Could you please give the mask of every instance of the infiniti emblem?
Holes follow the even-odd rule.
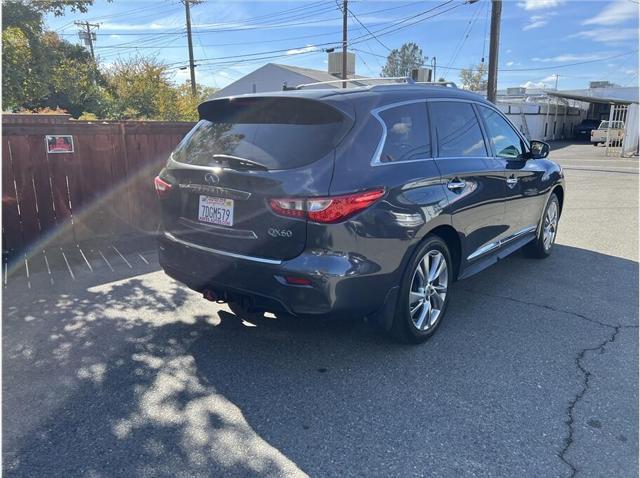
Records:
[[[204,178],[206,183],[213,185],[217,184],[219,181],[219,177],[216,175],[212,173],[207,173]]]

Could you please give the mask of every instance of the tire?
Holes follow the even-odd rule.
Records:
[[[560,206],[558,198],[556,194],[552,193],[547,203],[540,221],[540,225],[538,234],[535,240],[524,246],[523,251],[527,257],[543,259],[551,255],[557,234],[558,223],[560,215]]]
[[[418,246],[406,268],[400,289],[390,333],[398,340],[405,343],[422,343],[433,335],[444,318],[450,297],[449,289],[453,281],[453,269],[450,252],[445,242],[438,236],[430,235]],[[413,307],[413,315],[409,307]],[[427,272],[425,278],[425,267]]]

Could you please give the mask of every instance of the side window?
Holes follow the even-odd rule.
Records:
[[[478,156],[485,157],[487,153],[482,133],[475,113],[470,103],[461,102],[435,101],[429,105],[432,120],[435,126],[436,131],[439,157],[469,157]]]
[[[417,102],[391,108],[384,110],[379,113],[380,118],[384,121],[387,131],[385,142],[380,157],[380,162],[384,163],[389,162],[418,160],[431,157],[431,148],[426,106],[425,102]]]
[[[484,107],[479,107],[480,111],[486,126],[488,135],[495,149],[497,157],[504,158],[516,158],[521,157],[525,150],[522,141],[511,125],[505,119],[492,109]]]

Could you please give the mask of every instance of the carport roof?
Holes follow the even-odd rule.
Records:
[[[638,103],[638,89],[634,87],[618,87],[616,88],[598,88],[578,90],[552,91],[547,91],[547,95],[556,97],[592,103],[615,104],[623,104]]]

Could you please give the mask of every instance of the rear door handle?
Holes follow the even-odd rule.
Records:
[[[452,191],[457,191],[462,189],[466,186],[466,182],[464,180],[460,180],[456,178],[456,179],[449,181],[447,184],[448,189]]]
[[[514,176],[507,178],[506,181],[507,185],[511,186],[515,186],[517,184],[518,180],[519,179]]]

